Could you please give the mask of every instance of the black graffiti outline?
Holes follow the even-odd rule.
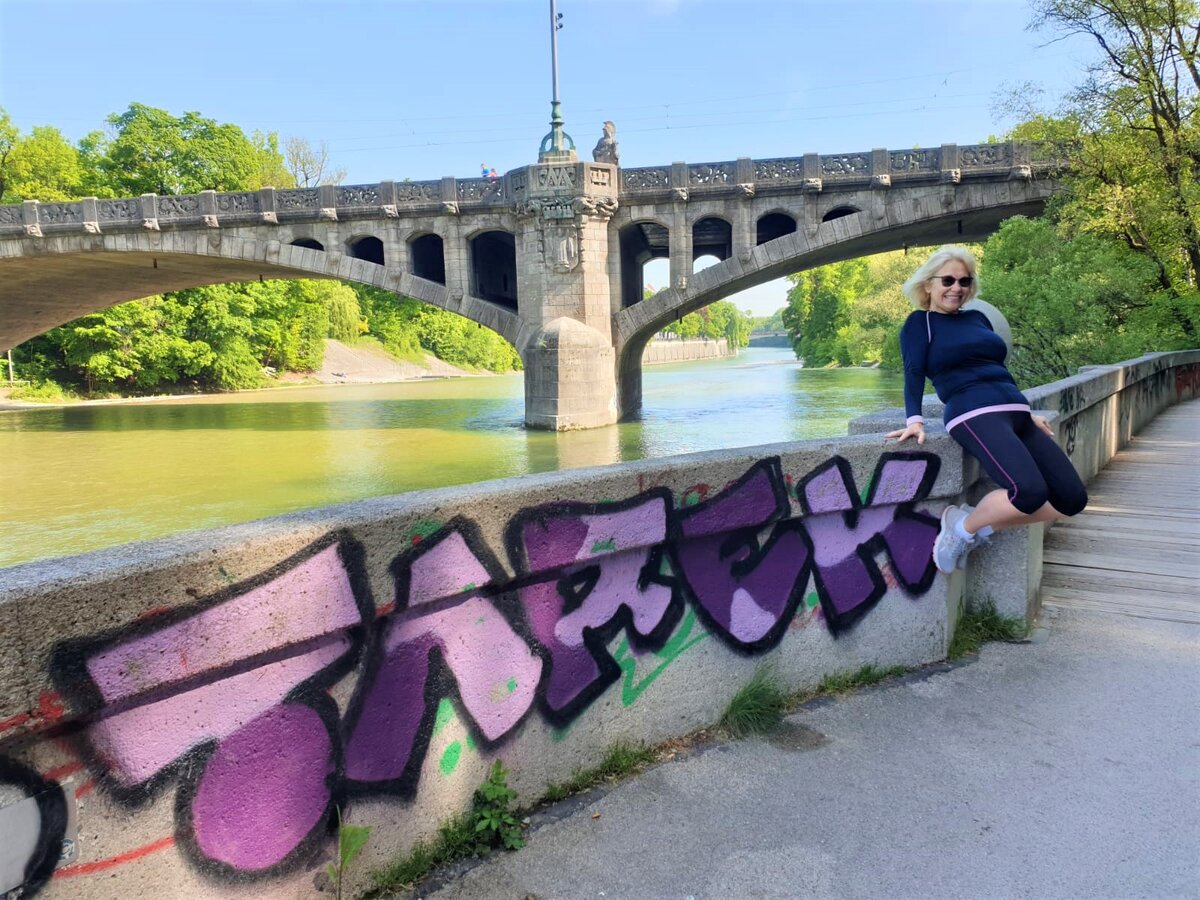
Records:
[[[94,777],[98,787],[118,805],[129,810],[143,809],[159,797],[171,784],[176,784],[175,837],[187,857],[202,875],[247,882],[277,876],[301,867],[323,844],[334,823],[333,811],[342,801],[342,753],[336,706],[326,692],[357,667],[375,608],[366,571],[364,547],[345,530],[339,528],[263,572],[191,603],[91,638],[63,641],[52,650],[49,671],[59,691],[81,715],[72,724],[69,738],[75,752]],[[141,638],[199,614],[277,579],[331,546],[336,546],[360,617],[358,625],[337,632],[350,643],[345,652],[296,686],[276,705],[297,704],[312,707],[328,730],[336,764],[330,785],[330,800],[317,824],[281,862],[261,870],[237,869],[204,854],[196,842],[190,804],[222,737],[200,741],[149,778],[129,785],[115,777],[109,764],[87,738],[87,725],[129,708],[179,694],[215,680],[248,671],[327,643],[330,637],[324,635],[240,660],[234,665],[211,669],[112,704],[105,703],[86,668],[86,660],[100,651]]]
[[[44,777],[34,770],[6,757],[0,756],[0,782],[14,785],[37,803],[39,814],[39,830],[34,850],[26,864],[19,896],[33,898],[50,879],[59,862],[68,823],[67,800],[60,784]]]
[[[796,485],[796,495],[801,507],[803,517],[840,513],[847,529],[856,528],[862,510],[875,506],[874,501],[886,463],[893,461],[924,461],[926,466],[913,498],[903,503],[883,505],[896,507],[894,521],[905,519],[922,523],[938,529],[938,519],[915,511],[915,505],[929,495],[939,473],[941,460],[937,455],[916,451],[901,451],[880,454],[869,482],[868,498],[865,502],[861,499],[850,462],[843,457],[835,455],[805,475]],[[881,552],[885,552],[900,585],[910,594],[924,594],[936,578],[936,568],[931,555],[919,580],[911,583],[905,578],[881,532],[857,546],[854,553],[863,563],[873,587],[866,599],[846,613],[839,612],[818,565],[812,564],[813,583],[830,633],[835,638],[851,629],[872,610],[887,592],[888,586],[874,558]],[[837,469],[852,504],[851,508],[827,513],[814,513],[807,498],[806,485],[833,468]]]
[[[411,568],[414,562],[454,534],[458,534],[489,576],[490,583],[421,605],[418,615],[434,615],[473,596],[488,600],[518,636],[532,651],[536,643],[526,627],[514,591],[507,585],[511,580],[474,521],[459,514],[415,545],[400,552],[388,566],[395,586],[396,606],[394,611],[376,621],[365,652],[363,668],[342,721],[341,734],[343,747],[348,747],[355,730],[361,722],[368,696],[387,658],[384,647],[388,633],[410,609]],[[438,707],[442,699],[449,700],[474,742],[486,750],[494,749],[521,731],[533,710],[533,703],[509,730],[495,739],[489,739],[475,721],[462,699],[458,681],[437,644],[428,650],[426,683],[422,698],[422,715],[415,732],[411,749],[400,775],[392,779],[364,781],[346,777],[344,781],[346,796],[390,795],[409,802],[415,799],[421,774],[432,738]]]
[[[813,548],[810,537],[800,521],[785,519],[791,510],[780,457],[774,456],[756,462],[736,480],[726,485],[721,491],[694,505],[678,511],[673,518],[670,556],[672,569],[676,573],[688,602],[706,628],[729,648],[743,655],[756,655],[773,649],[783,637],[803,599],[805,586],[813,564]],[[749,552],[746,557],[731,564],[730,573],[738,577],[753,572],[770,554],[776,545],[784,536],[794,532],[800,537],[806,553],[806,560],[796,576],[777,622],[760,638],[747,642],[735,637],[711,615],[690,583],[679,555],[680,542],[697,538],[685,538],[682,533],[683,522],[707,509],[727,495],[736,492],[764,470],[775,501],[775,508],[761,523],[729,531],[720,546],[720,559],[727,559],[744,546]],[[759,543],[759,535],[769,526],[772,530],[765,542]]]

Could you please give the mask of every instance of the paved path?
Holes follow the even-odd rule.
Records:
[[[429,896],[467,900],[582,898],[889,898],[1200,898],[1200,626],[1156,597],[1115,584],[1092,603],[1057,592],[1044,611],[1043,626],[1029,643],[988,645],[976,661],[937,669],[793,715],[780,735],[724,744],[653,769],[532,833],[526,850],[494,857]],[[1143,478],[1126,467],[1138,461],[1167,471],[1175,488],[1157,494],[1190,523],[1188,484],[1195,486],[1195,426],[1199,402],[1168,412],[1114,462],[1113,476],[1095,481],[1096,517],[1120,530],[1130,518],[1157,522],[1117,496]],[[1151,578],[1161,557],[1142,547],[1129,557]],[[1096,572],[1120,552],[1114,537],[1086,538],[1106,542],[1112,553],[1097,554]]]

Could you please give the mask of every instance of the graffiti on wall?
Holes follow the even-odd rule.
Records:
[[[0,851],[0,895],[23,885],[28,896],[45,884],[59,862],[67,825],[67,805],[62,789],[55,783],[20,763],[0,757],[0,833],[4,839],[4,846]]]
[[[563,729],[620,680],[623,702],[630,703],[687,647],[708,636],[743,655],[771,651],[796,624],[821,619],[834,638],[854,627],[892,587],[916,597],[928,590],[936,574],[929,554],[939,523],[914,507],[930,493],[940,462],[932,453],[889,453],[880,457],[867,488],[858,490],[849,463],[836,457],[799,478],[785,478],[778,457],[759,461],[738,479],[678,507],[666,488],[650,488],[617,503],[565,502],[523,509],[503,528],[507,570],[472,521],[461,517],[423,530],[391,561],[391,596],[379,605],[371,595],[362,549],[350,533],[336,533],[251,581],[100,638],[62,644],[52,658],[53,675],[81,727],[77,749],[107,795],[131,810],[141,807],[175,784],[175,842],[202,873],[242,881],[300,868],[327,843],[337,807],[352,795],[415,797],[432,736],[445,720],[448,699],[468,731],[468,743],[490,749],[511,738],[532,713]],[[654,652],[660,664],[636,679],[634,657]],[[344,687],[344,709],[333,699],[334,686]]]

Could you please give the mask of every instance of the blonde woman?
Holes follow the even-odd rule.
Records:
[[[886,435],[900,442],[915,437],[919,445],[925,440],[921,401],[927,376],[943,402],[945,429],[977,461],[1000,488],[985,495],[976,506],[946,507],[932,553],[937,569],[946,574],[963,565],[969,552],[994,531],[1076,515],[1087,505],[1087,491],[1067,456],[1054,440],[1046,418],[1031,414],[1029,405],[1004,364],[1008,347],[982,312],[962,308],[977,293],[976,260],[967,249],[949,244],[938,249],[905,283],[902,290],[919,309],[910,314],[900,332],[905,378],[906,427]]]

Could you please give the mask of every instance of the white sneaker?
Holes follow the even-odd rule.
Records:
[[[975,538],[967,544],[957,563],[957,569],[965,569],[967,558],[973,550],[977,549],[990,543],[991,538],[976,534]],[[964,503],[958,507],[968,516],[974,511],[974,507]]]
[[[966,540],[958,534],[956,525],[968,515],[958,506],[947,506],[941,516],[941,527],[933,545],[932,556],[938,571],[948,575],[954,571],[960,559],[967,553],[974,542]]]

